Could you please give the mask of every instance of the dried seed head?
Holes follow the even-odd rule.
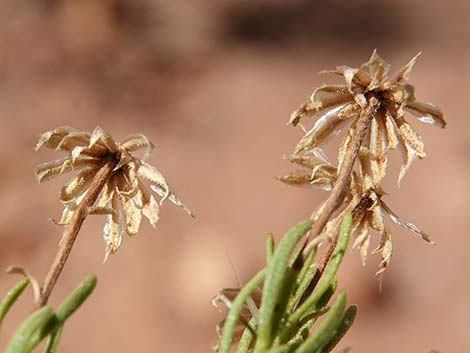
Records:
[[[415,157],[425,158],[424,144],[420,136],[411,127],[404,117],[405,110],[417,117],[421,122],[428,123],[444,128],[446,124],[441,111],[434,104],[417,102],[414,95],[414,87],[407,83],[411,70],[420,54],[411,59],[393,78],[389,77],[390,66],[374,51],[368,62],[363,64],[361,68],[353,68],[346,66],[341,66],[334,70],[323,71],[323,73],[342,75],[346,83],[342,85],[324,85],[314,90],[308,101],[301,105],[292,115],[289,122],[295,126],[305,117],[314,116],[318,118],[311,129],[307,131],[296,147],[294,155],[298,155],[320,147],[331,137],[337,134],[349,124],[349,129],[354,129],[356,121],[367,103],[366,97],[373,95],[379,100],[380,107],[371,124],[370,129],[363,144],[368,151],[372,166],[371,175],[377,185],[384,178],[386,170],[388,152],[398,147],[402,152],[404,162],[398,178],[399,184]],[[343,140],[338,158],[339,166],[343,163],[344,152],[350,141],[351,132],[349,131]]]
[[[41,164],[37,167],[36,175],[39,182],[47,181],[57,176],[73,171],[78,173],[62,187],[59,197],[64,206],[61,219],[54,222],[59,225],[69,225],[74,214],[85,195],[92,180],[99,169],[111,158],[116,161],[116,166],[100,193],[95,203],[89,208],[88,214],[107,215],[103,233],[106,244],[106,251],[105,260],[120,247],[124,234],[131,236],[138,233],[142,217],[146,217],[154,228],[159,219],[159,208],[167,198],[176,205],[183,208],[188,214],[192,215],[175,194],[161,173],[155,168],[144,161],[132,155],[132,152],[145,148],[144,158],[148,157],[154,146],[143,134],[132,135],[119,144],[111,136],[98,127],[91,133],[78,131],[70,127],[65,126],[43,133],[40,137],[36,149],[46,147],[67,152],[65,158]],[[159,203],[153,194],[144,186],[144,181],[149,182],[151,188],[160,198]]]
[[[391,232],[386,225],[386,215],[395,223],[417,235],[427,242],[432,243],[428,235],[415,225],[400,218],[381,198],[387,193],[375,181],[371,173],[371,162],[367,147],[361,147],[359,154],[359,170],[352,173],[343,203],[337,209],[336,216],[328,222],[319,238],[331,237],[337,229],[346,211],[353,211],[353,234],[355,238],[353,248],[359,249],[364,266],[368,255],[372,231],[377,232],[380,236],[380,243],[373,253],[381,253],[382,259],[377,275],[381,275],[389,264],[392,252]],[[291,156],[286,159],[302,168],[297,174],[291,174],[279,179],[285,183],[296,186],[318,187],[328,191],[334,186],[337,180],[338,169],[325,159],[319,159],[319,151],[315,150],[310,157],[302,156]],[[314,213],[312,217],[314,221],[323,210],[324,203]]]

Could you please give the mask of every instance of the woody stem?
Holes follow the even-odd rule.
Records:
[[[349,184],[351,175],[361,146],[373,119],[380,105],[379,100],[372,94],[368,99],[368,104],[362,111],[356,123],[349,147],[346,151],[343,159],[343,163],[338,173],[338,177],[330,194],[326,201],[322,210],[312,227],[309,238],[313,240],[321,233],[328,221],[344,200]],[[335,247],[338,234],[335,233],[323,255],[318,268],[318,273],[321,274],[329,259]],[[307,256],[311,249],[312,240],[304,248],[302,255],[303,259]]]
[[[59,248],[46,276],[41,289],[40,297],[35,306],[40,307],[46,305],[54,287],[63,269],[83,223],[88,214],[88,210],[95,202],[117,163],[114,158],[109,158],[107,162],[101,167],[95,175],[84,197],[74,212],[70,223],[64,232]]]

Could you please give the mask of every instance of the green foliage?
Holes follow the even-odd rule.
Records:
[[[95,288],[97,281],[95,275],[87,275],[74,290],[55,311],[46,306],[38,309],[29,316],[20,324],[6,348],[5,353],[30,353],[45,337],[49,337],[44,352],[47,353],[53,353],[56,351],[63,327],[66,321],[85,301]],[[5,304],[8,310],[24,289],[28,282],[23,280],[16,285],[7,295],[0,305],[1,309],[6,301],[9,305]]]
[[[12,306],[23,292],[29,283],[31,281],[27,278],[23,278],[12,288],[9,291],[1,302],[0,305],[0,327],[4,318]]]
[[[35,311],[24,320],[19,326],[15,332],[10,342],[6,348],[5,353],[25,353],[29,351],[27,348],[29,342],[32,336],[35,332],[46,324],[54,315],[52,309],[48,307],[43,307]]]
[[[302,248],[295,250],[306,234],[311,228],[312,224],[311,220],[299,222],[284,235],[275,249],[272,235],[268,236],[266,243],[267,265],[243,287],[230,305],[230,310],[224,324],[218,347],[218,353],[229,353],[231,348],[236,345],[236,353],[326,353],[331,351],[349,329],[357,312],[357,306],[351,306],[346,309],[346,292],[340,291],[330,308],[328,304],[337,287],[336,274],[348,244],[351,231],[352,216],[348,213],[343,220],[336,246],[322,274],[320,274],[314,263],[316,248],[304,257],[300,256]],[[259,308],[256,313],[252,310],[248,328],[245,321],[240,320],[242,310],[248,307],[247,301],[251,299],[250,294],[262,284],[261,302],[257,304]],[[246,325],[240,339],[234,337],[236,325]]]

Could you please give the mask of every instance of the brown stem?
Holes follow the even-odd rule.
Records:
[[[88,214],[88,208],[94,204],[106,182],[109,178],[116,165],[116,159],[110,158],[98,171],[95,175],[84,197],[73,214],[70,225],[65,230],[60,244],[54,260],[45,278],[41,291],[41,295],[36,305],[39,307],[46,305],[59,276],[63,269],[82,225]]]
[[[326,201],[320,214],[317,218],[310,232],[309,238],[313,239],[320,234],[333,213],[341,204],[345,198],[353,168],[361,146],[376,112],[379,107],[379,100],[373,95],[368,98],[368,104],[362,111],[357,121],[351,141],[350,147],[346,150],[342,165],[335,184],[329,196]],[[326,250],[320,262],[317,273],[321,274],[329,259],[335,247],[337,239],[337,233],[335,233]],[[307,243],[301,256],[305,258],[311,250],[311,246]]]

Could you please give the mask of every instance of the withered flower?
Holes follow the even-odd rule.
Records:
[[[105,260],[120,247],[124,234],[132,236],[138,233],[142,217],[146,217],[154,228],[159,219],[159,210],[164,201],[168,199],[191,215],[191,213],[174,193],[161,173],[154,167],[148,164],[145,160],[153,150],[154,146],[143,134],[132,135],[120,143],[116,142],[113,137],[98,127],[91,133],[79,131],[73,128],[66,126],[47,131],[41,135],[35,149],[45,147],[67,152],[67,156],[61,159],[41,164],[37,167],[36,175],[39,182],[43,182],[63,174],[74,171],[78,173],[62,187],[59,197],[61,202],[65,205],[61,218],[56,224],[65,226],[69,225],[74,214],[85,195],[97,171],[111,158],[116,161],[116,165],[95,202],[88,210],[88,214],[102,214],[107,216],[103,234],[106,245]],[[144,184],[144,181],[150,182],[150,187],[160,198],[158,203],[153,195]],[[132,152],[145,148],[143,159],[136,158]]]
[[[343,76],[346,84],[336,85],[324,85],[314,90],[309,100],[292,113],[289,123],[295,126],[306,116],[314,116],[318,117],[312,128],[307,131],[304,127],[305,135],[297,145],[295,155],[319,147],[330,137],[338,134],[340,130],[348,124],[351,128],[343,140],[338,158],[340,167],[343,161],[344,152],[349,146],[355,123],[367,103],[367,97],[373,95],[379,100],[379,108],[371,122],[369,133],[363,144],[368,148],[372,162],[371,174],[376,185],[384,178],[387,162],[387,153],[398,146],[402,152],[404,161],[398,179],[398,184],[415,158],[425,159],[424,144],[419,134],[414,131],[411,126],[405,119],[404,115],[406,111],[417,117],[421,122],[428,123],[444,128],[446,124],[442,113],[436,105],[416,101],[414,94],[414,87],[408,83],[409,75],[419,55],[411,59],[392,79],[388,77],[390,66],[374,51],[368,62],[363,64],[361,68],[353,68],[346,66],[341,66],[334,70],[321,71],[324,73],[331,73]]]
[[[335,217],[330,220],[319,238],[324,239],[332,236],[337,229],[346,211],[352,211],[353,217],[353,234],[355,238],[353,247],[359,249],[363,265],[365,265],[368,253],[371,235],[371,230],[375,231],[380,234],[380,243],[373,253],[381,253],[382,260],[377,275],[382,274],[388,266],[392,253],[392,244],[391,233],[385,224],[385,216],[389,217],[393,222],[416,234],[427,242],[432,243],[428,235],[415,225],[400,218],[382,199],[386,194],[380,186],[374,182],[370,172],[371,166],[370,154],[367,148],[363,146],[358,153],[359,163],[358,171],[353,171],[346,196],[342,204],[338,209]],[[288,185],[299,186],[318,187],[328,190],[333,187],[337,179],[338,168],[329,163],[325,158],[320,158],[318,150],[314,150],[314,155],[307,157],[300,157],[292,156],[288,158],[291,162],[302,167],[302,171],[279,179]],[[313,220],[322,210],[323,204],[312,215]]]

